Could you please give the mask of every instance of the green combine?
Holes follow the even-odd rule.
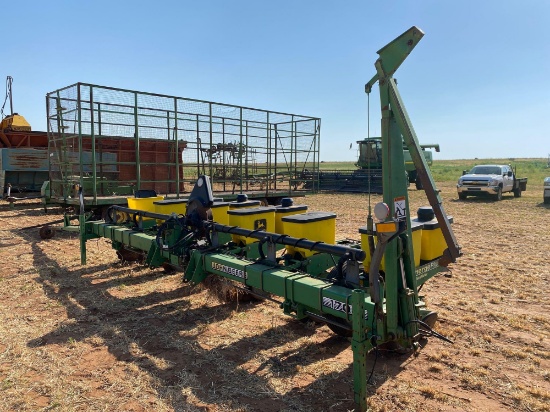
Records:
[[[356,164],[357,170],[325,170],[319,171],[318,179],[319,183],[319,190],[324,191],[330,191],[364,193],[375,193],[382,194],[382,142],[380,137],[372,137],[357,141],[359,154]],[[414,184],[418,190],[423,189],[423,185],[418,177],[416,168],[412,160],[406,145],[404,143],[403,149],[406,170],[409,184]],[[428,166],[431,166],[433,161],[432,151],[427,149],[434,148],[436,152],[440,151],[439,144],[421,144],[420,147]]]

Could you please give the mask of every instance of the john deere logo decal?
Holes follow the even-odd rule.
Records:
[[[258,219],[254,221],[254,230],[259,230],[266,231],[267,227],[267,223],[266,219]]]
[[[211,265],[212,269],[240,278],[245,279],[247,278],[246,272],[243,270],[224,265],[221,264],[216,262],[212,262]]]

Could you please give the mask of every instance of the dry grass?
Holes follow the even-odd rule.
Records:
[[[350,343],[333,335],[326,326],[297,322],[284,316],[272,301],[227,303],[199,287],[192,288],[181,283],[181,275],[119,263],[106,240],[88,242],[88,266],[80,266],[78,239],[73,234],[59,233],[52,240],[40,241],[36,229],[20,230],[26,226],[57,219],[58,215],[45,215],[40,209],[21,206],[14,209],[0,206],[0,320],[0,410],[37,411],[110,410],[143,411],[341,411],[354,410]],[[548,246],[550,238],[547,222],[550,209],[541,205],[541,191],[526,192],[519,200],[508,196],[499,204],[481,199],[458,202],[452,183],[440,185],[447,213],[455,217],[454,230],[465,255],[451,268],[452,276],[437,276],[422,288],[431,308],[441,315],[436,329],[456,341],[451,345],[431,338],[417,357],[380,352],[368,394],[371,411],[478,410],[550,411],[550,323]],[[364,225],[368,207],[367,195],[316,195],[305,199],[311,210],[337,211],[337,238],[359,238],[357,227]],[[409,191],[413,210],[426,203],[421,192]],[[371,353],[367,359],[371,366],[376,358]],[[372,205],[381,198],[373,195]]]

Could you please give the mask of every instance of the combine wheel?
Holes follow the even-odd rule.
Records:
[[[522,192],[520,188],[516,188],[518,189],[514,189],[513,194],[514,192],[514,197],[518,198],[521,197]]]
[[[51,226],[47,225],[43,226],[39,229],[39,234],[42,240],[43,239],[50,239],[54,237],[55,233],[55,228]]]

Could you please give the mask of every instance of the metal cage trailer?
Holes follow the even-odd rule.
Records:
[[[308,172],[319,169],[320,119],[311,117],[198,100],[81,83],[77,83],[47,94],[49,171],[50,179],[43,189],[44,202],[79,207],[78,190],[82,189],[82,200],[86,208],[104,208],[114,204],[125,205],[128,197],[146,191],[174,199],[185,198],[200,174],[211,175],[213,193],[227,200],[245,192],[251,197],[274,203],[285,197],[309,193],[316,186]]]

